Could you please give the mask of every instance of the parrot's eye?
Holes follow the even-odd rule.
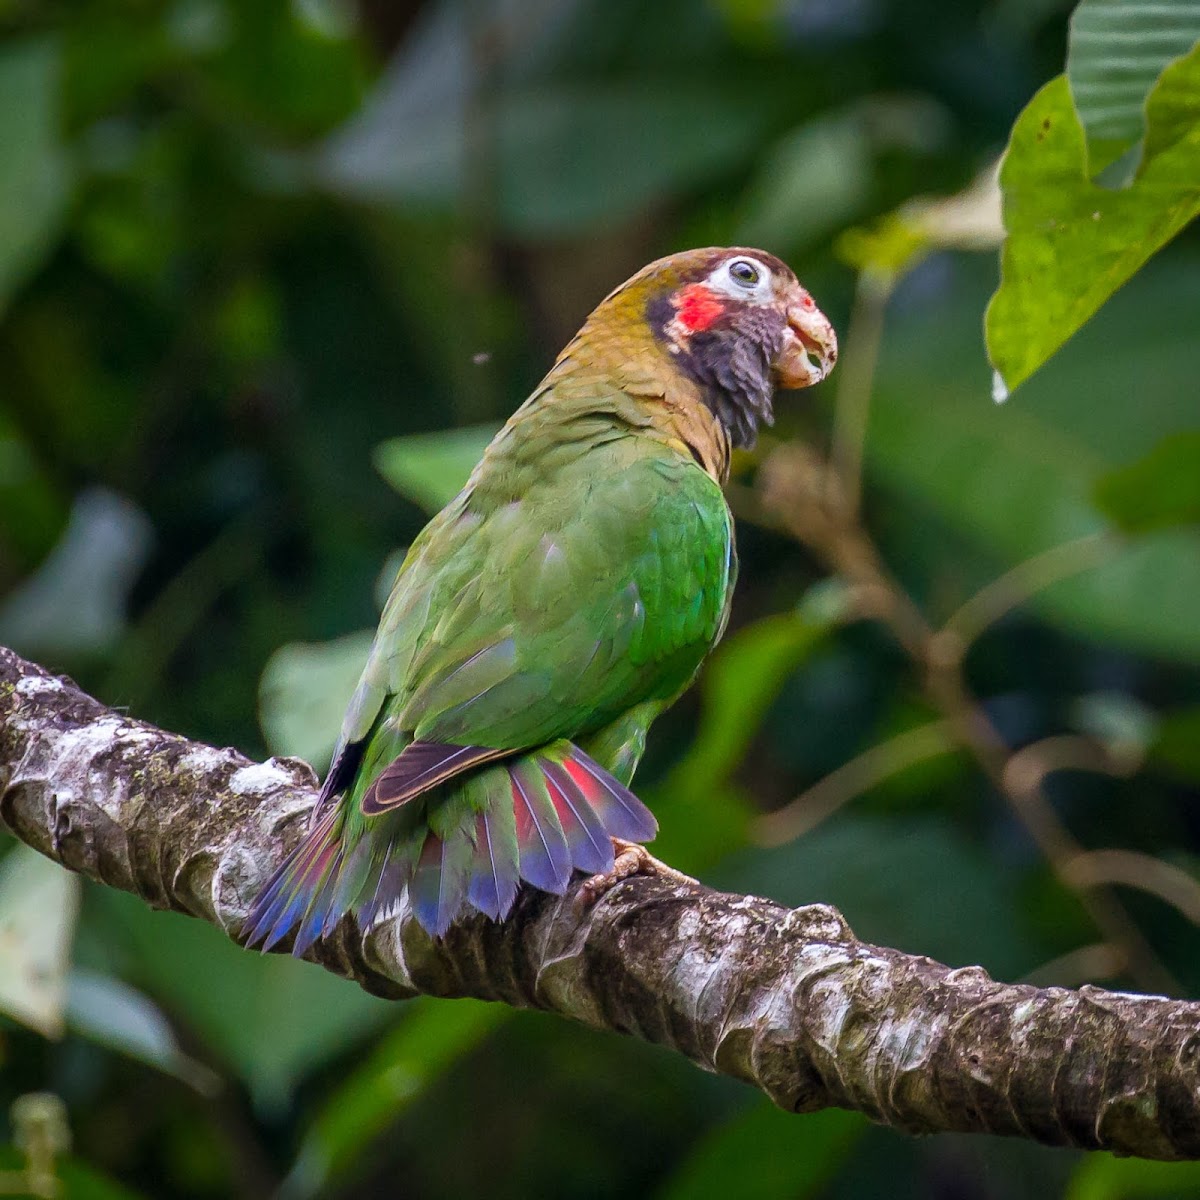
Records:
[[[752,261],[745,259],[738,259],[731,262],[728,267],[729,274],[736,283],[747,289],[754,289],[760,281],[761,275],[760,269]]]

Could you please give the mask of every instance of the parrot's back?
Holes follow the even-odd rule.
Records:
[[[497,438],[465,489],[417,538],[399,573],[355,697],[308,837],[259,897],[248,923],[250,940],[271,943],[295,927],[299,953],[352,909],[368,924],[397,906],[405,886],[418,920],[439,935],[468,907],[502,920],[522,880],[561,894],[575,870],[601,874],[613,868],[612,837],[639,843],[653,838],[657,822],[628,786],[650,722],[686,686],[724,626],[735,568],[731,520],[719,487],[690,455],[623,417],[626,399],[618,393],[581,402],[558,396],[518,415]]]
[[[605,875],[614,869],[613,839],[643,843],[657,832],[654,817],[628,788],[652,720],[686,687],[724,628],[736,569],[731,516],[721,493],[732,447],[750,445],[761,422],[771,422],[774,387],[805,387],[821,379],[837,358],[834,331],[784,263],[760,251],[712,248],[670,256],[644,268],[599,304],[539,387],[493,440],[465,488],[418,536],[398,574],[308,833],[256,899],[245,924],[246,940],[268,948],[294,930],[293,953],[301,953],[351,911],[367,926],[408,899],[419,923],[437,936],[472,909],[499,920],[509,914],[521,881],[561,895],[576,870]]]

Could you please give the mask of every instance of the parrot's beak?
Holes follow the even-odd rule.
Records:
[[[778,386],[785,389],[798,389],[807,387],[819,382],[829,374],[837,360],[837,337],[830,322],[803,288],[796,287],[788,298],[785,343],[774,365],[774,372]]]

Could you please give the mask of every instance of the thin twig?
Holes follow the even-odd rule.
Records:
[[[954,612],[944,624],[939,637],[954,640],[960,657],[985,630],[1006,614],[1052,584],[1096,567],[1112,555],[1116,546],[1106,534],[1096,533],[1050,548],[1018,564],[979,590]]]
[[[1083,983],[1114,978],[1120,974],[1125,965],[1123,954],[1106,943],[1101,942],[1078,947],[1039,966],[1024,977],[1022,982],[1041,987],[1074,987]]]
[[[759,818],[753,826],[753,837],[761,846],[781,845],[810,831],[845,803],[910,766],[956,749],[949,722],[943,719],[904,732],[872,746],[829,774],[788,804]]]
[[[862,465],[869,413],[869,406],[882,338],[886,306],[898,279],[892,270],[867,268],[859,272],[855,297],[838,378],[832,434],[831,460],[835,467],[837,494],[828,496],[830,503],[840,503],[847,521],[856,520],[860,506]]]
[[[1003,768],[1004,790],[1011,796],[1026,800],[1037,795],[1046,777],[1055,772],[1066,770],[1090,772],[1122,777],[1129,775],[1136,764],[1127,758],[1113,756],[1105,745],[1088,737],[1072,734],[1044,738],[1011,754]]]
[[[1115,885],[1135,888],[1154,895],[1173,907],[1194,924],[1200,925],[1200,882],[1184,869],[1149,855],[1122,849],[1106,849],[1081,853],[1065,864],[1065,874],[1079,888],[1092,888],[1102,885]]]

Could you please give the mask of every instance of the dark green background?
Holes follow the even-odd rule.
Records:
[[[271,750],[259,722],[259,683],[270,655],[288,643],[320,643],[374,625],[380,571],[428,515],[385,482],[372,456],[387,438],[499,422],[526,394],[592,304],[646,259],[684,246],[750,241],[786,257],[844,334],[856,277],[834,252],[837,236],[919,194],[958,191],[1001,150],[1016,112],[1063,63],[1068,5],[1047,0],[941,3],[924,0],[511,0],[507,3],[238,0],[4,2],[0,14],[0,638],[145,720],[259,757]],[[66,1100],[76,1141],[69,1195],[266,1196],[286,1178],[288,1196],[523,1197],[1107,1197],[1192,1194],[1198,1175],[982,1138],[907,1139],[839,1113],[789,1119],[744,1088],[640,1044],[543,1017],[460,1003],[387,1006],[307,965],[244,955],[213,930],[88,886],[78,933],[69,1031],[61,1043],[0,1023],[0,1108],[21,1092],[50,1089]],[[823,573],[808,553],[776,533],[741,523],[742,574],[723,668],[657,726],[639,785],[664,816],[663,855],[721,887],[839,904],[861,937],[1020,979],[1098,936],[965,753],[946,754],[856,798],[801,842],[768,852],[749,846],[747,813],[780,805],[875,742],[932,718],[907,661],[877,627],[778,628]],[[1192,235],[1169,247],[1003,409],[992,406],[980,319],[996,277],[995,254],[933,254],[903,281],[890,306],[867,447],[866,521],[891,566],[936,622],[999,572],[1058,542],[1103,527],[1097,481],[1198,421],[1200,245]],[[967,660],[970,682],[1014,747],[1060,732],[1115,728],[1147,752],[1131,780],[1072,773],[1051,779],[1051,801],[1083,844],[1146,850],[1195,875],[1200,844],[1200,536],[1185,528],[1147,534],[1094,577],[1056,587],[985,634]],[[140,1029],[165,1019],[186,1055],[216,1073],[183,1081],[96,1040],[97,994]],[[1176,911],[1141,893],[1126,903],[1186,992],[1200,991],[1200,934]],[[773,437],[826,447],[836,381],[784,402]],[[404,459],[435,492],[454,485],[460,455],[426,443]],[[287,720],[304,700],[294,672],[271,701]]]

